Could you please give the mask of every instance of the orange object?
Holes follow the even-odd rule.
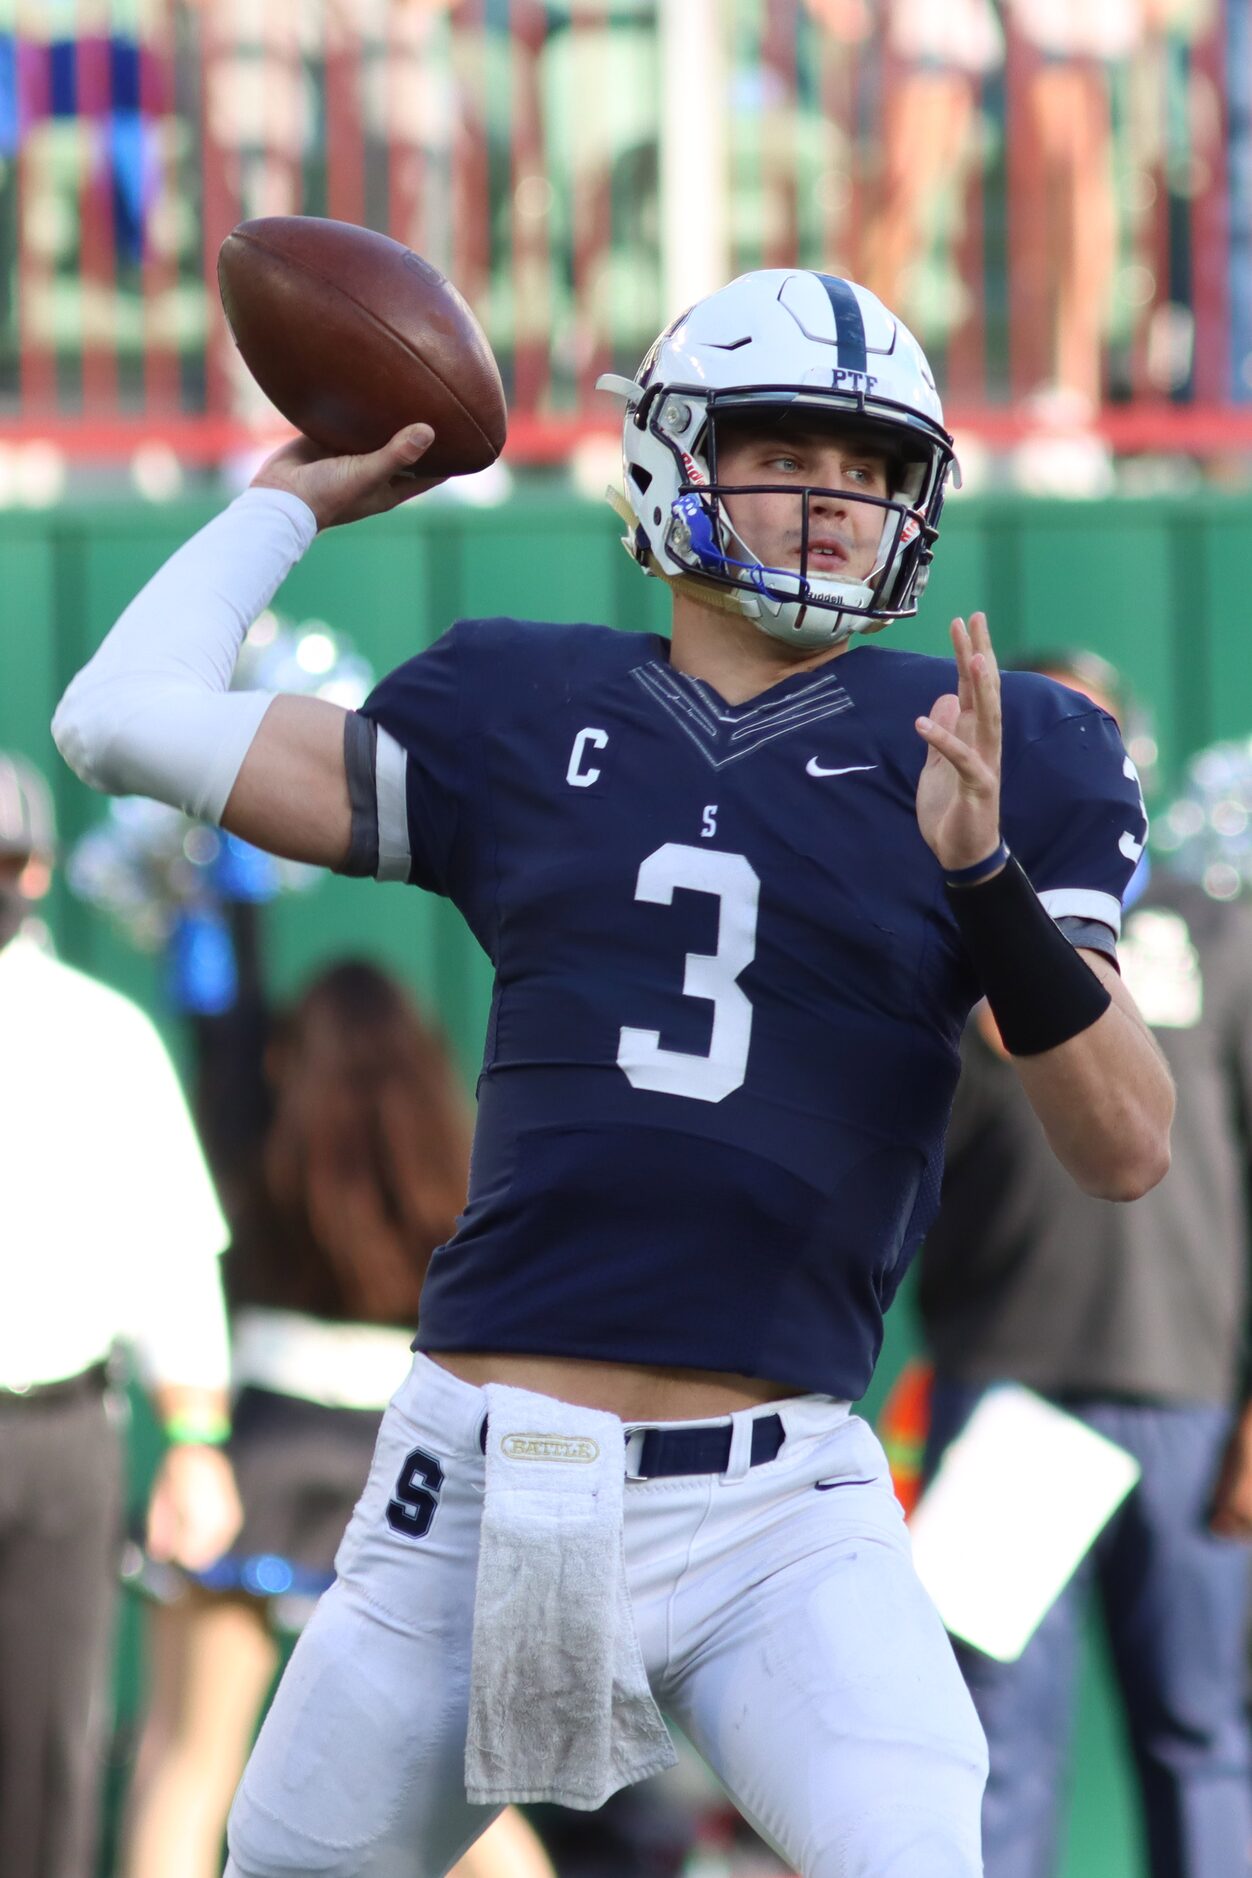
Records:
[[[907,1362],[889,1392],[878,1419],[878,1433],[888,1460],[894,1489],[907,1518],[911,1516],[921,1494],[923,1458],[930,1425],[933,1367],[929,1362],[915,1359]]]

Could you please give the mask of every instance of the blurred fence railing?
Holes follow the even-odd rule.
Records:
[[[683,73],[666,70],[666,12],[690,0],[0,0],[0,411],[8,438],[47,438],[77,454],[108,457],[153,439],[206,462],[238,447],[273,421],[233,354],[216,299],[215,256],[223,236],[244,217],[305,211],[367,223],[401,238],[449,272],[481,316],[502,364],[512,410],[512,457],[553,458],[604,415],[591,387],[601,369],[631,370],[673,307],[665,258],[674,233],[724,227],[724,270],[797,263],[850,273],[878,289],[924,337],[957,423],[1003,442],[1052,417],[1090,414],[1115,446],[1220,452],[1252,442],[1252,0],[719,0],[706,11],[717,41]],[[723,129],[705,161],[665,162],[686,109],[708,111],[710,85]]]

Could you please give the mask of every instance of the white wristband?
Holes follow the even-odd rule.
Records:
[[[71,682],[53,718],[52,733],[62,756],[86,783],[107,793],[148,795],[204,820],[218,822],[272,694],[228,691],[243,637],[317,533],[316,519],[302,499],[281,490],[258,489],[246,491],[170,558],[123,613],[91,660]]]

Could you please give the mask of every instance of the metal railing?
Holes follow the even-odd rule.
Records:
[[[12,0],[0,5],[0,410],[7,439],[46,438],[72,454],[107,457],[162,442],[190,461],[214,461],[274,426],[235,355],[216,300],[215,256],[224,234],[247,216],[304,212],[363,222],[397,236],[444,268],[476,308],[498,354],[511,401],[513,458],[552,459],[605,417],[591,387],[602,369],[630,370],[675,307],[685,246],[699,247],[704,271],[799,263],[848,273],[877,288],[924,337],[956,423],[1000,443],[1057,418],[1095,426],[1117,447],[1220,451],[1252,442],[1252,0],[704,0]]]

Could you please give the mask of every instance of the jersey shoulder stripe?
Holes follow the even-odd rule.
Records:
[[[408,881],[412,864],[407,807],[407,755],[387,730],[358,712],[348,712],[345,720],[344,755],[351,819],[349,850],[343,863],[336,871],[349,876]]]

